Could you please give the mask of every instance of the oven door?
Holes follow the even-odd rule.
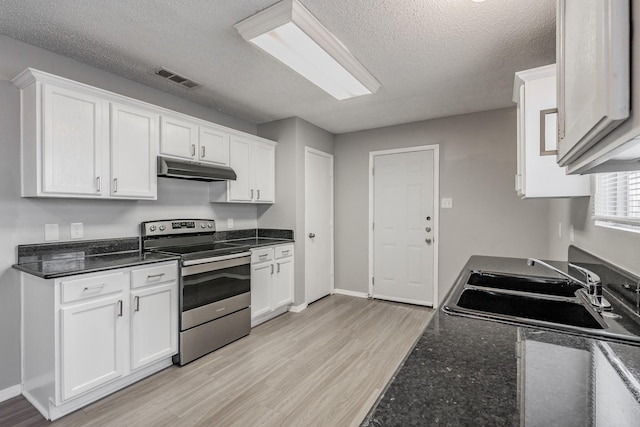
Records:
[[[251,274],[250,265],[250,252],[235,255],[235,257],[193,265],[183,266],[181,273],[182,277],[181,296],[181,330],[183,331],[250,306],[250,278]]]

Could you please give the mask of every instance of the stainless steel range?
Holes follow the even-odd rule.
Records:
[[[249,334],[251,329],[250,310],[250,267],[251,253],[248,246],[222,242],[216,242],[215,221],[204,219],[152,220],[141,224],[142,247],[144,252],[157,252],[180,256],[181,260],[180,303],[180,331],[179,354],[174,357],[174,362],[183,365],[240,338]]]

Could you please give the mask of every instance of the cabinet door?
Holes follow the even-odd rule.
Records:
[[[262,264],[252,265],[251,270],[251,317],[254,318],[258,316],[272,311],[272,292],[271,292],[273,277],[275,270],[274,264],[270,263],[260,263]]]
[[[294,268],[293,257],[276,260],[276,273],[274,289],[275,299],[275,308],[293,302]]]
[[[47,84],[43,88],[43,96],[42,193],[84,195],[98,197],[105,193],[102,172],[104,140],[103,124],[104,118],[104,102],[98,98]]]
[[[228,166],[229,164],[229,134],[213,128],[200,126],[199,131],[199,160],[216,164]]]
[[[253,172],[251,168],[252,152],[252,141],[240,137],[232,136],[230,142],[230,167],[233,168],[237,175],[237,180],[228,182],[228,201],[245,201],[249,202],[253,200],[254,196],[253,181]]]
[[[174,355],[177,351],[178,316],[177,281],[166,284],[131,291],[131,369],[136,369],[163,358]]]
[[[608,133],[628,118],[630,102],[630,82],[629,78],[630,60],[630,18],[628,1],[608,0],[560,0],[558,3],[557,38],[559,133],[558,162],[564,166],[575,160]]]
[[[125,371],[126,332],[128,320],[126,314],[126,303],[123,299],[123,294],[119,293],[111,296],[92,301],[61,308],[61,385],[62,399],[66,400],[97,387],[123,375]]]
[[[272,203],[275,201],[275,146],[260,142],[255,142],[253,148],[253,159],[254,181],[255,194],[253,199],[257,202]]]
[[[195,160],[197,155],[198,137],[198,125],[192,122],[164,115],[161,118],[160,153],[163,154]]]
[[[157,199],[157,167],[156,158],[158,150],[158,115],[148,111],[118,104],[111,104],[111,196],[141,199]]]

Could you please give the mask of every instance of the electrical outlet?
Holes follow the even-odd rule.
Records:
[[[228,218],[230,219],[227,219],[227,227],[228,229],[232,229],[234,226],[234,220],[232,218]]]
[[[442,198],[441,201],[441,208],[452,208],[452,198]]]
[[[54,241],[59,240],[59,228],[58,224],[45,224],[44,229],[44,240],[47,241]]]
[[[70,235],[71,239],[78,239],[83,238],[83,223],[71,223],[70,226]]]

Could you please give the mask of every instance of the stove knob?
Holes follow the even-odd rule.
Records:
[[[212,223],[208,223],[207,227],[208,225],[208,228],[213,228],[213,224]]]
[[[151,225],[149,228],[152,232],[156,230],[156,226],[155,225]]]
[[[166,227],[164,225],[160,225],[159,228],[160,231],[164,231]]]
[[[206,228],[206,224],[205,223],[201,223],[201,228],[204,228],[202,229]]]

